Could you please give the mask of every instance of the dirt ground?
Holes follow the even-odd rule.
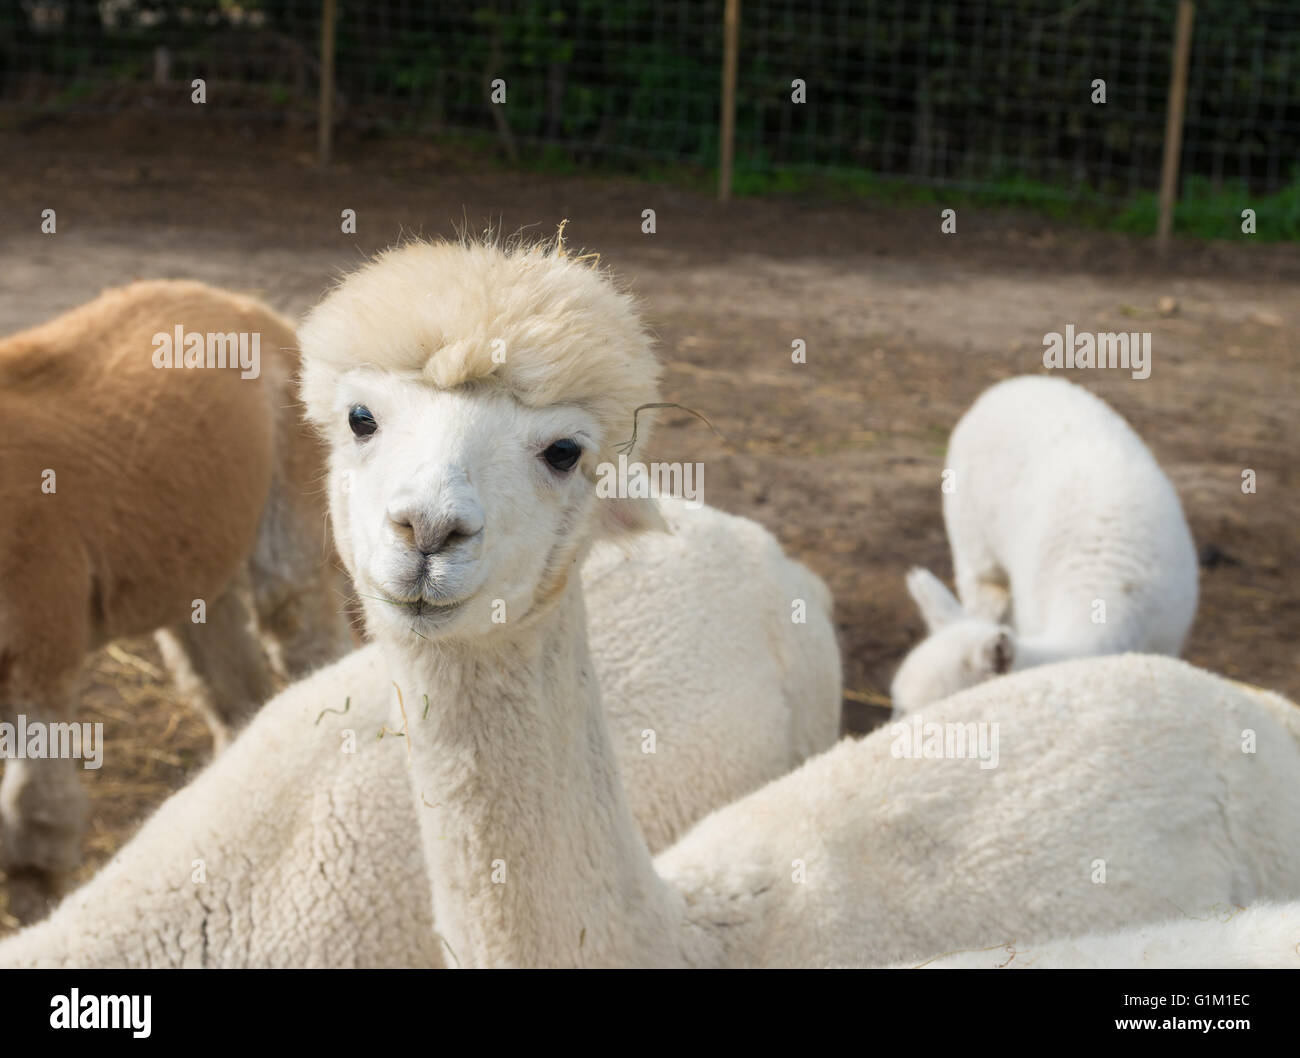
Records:
[[[978,392],[1001,378],[1041,371],[1043,335],[1064,329],[1152,331],[1153,371],[1145,382],[1113,370],[1069,373],[1114,405],[1147,440],[1179,489],[1199,546],[1207,550],[1201,605],[1186,657],[1198,665],[1300,698],[1296,645],[1300,621],[1300,471],[1297,466],[1300,408],[1295,335],[1300,324],[1300,246],[1178,244],[1163,264],[1145,240],[1080,231],[1006,211],[959,210],[957,235],[941,235],[937,209],[790,200],[745,200],[723,207],[704,194],[625,179],[525,175],[427,143],[342,140],[330,171],[313,168],[310,135],[264,123],[152,122],[133,119],[13,122],[0,131],[0,208],[9,220],[0,234],[0,334],[33,324],[135,277],[193,277],[253,292],[289,312],[303,312],[341,271],[406,233],[451,234],[457,225],[550,233],[566,217],[570,244],[596,250],[644,300],[667,364],[666,396],[708,415],[721,437],[680,412],[664,416],[652,456],[704,462],[706,502],[759,520],[827,580],[833,592],[845,665],[846,729],[860,732],[881,721],[892,670],[923,629],[902,585],[906,568],[919,563],[951,578],[938,492],[947,433]],[[184,783],[210,754],[206,729],[170,694],[150,640],[119,643],[88,661],[83,719],[105,722],[107,766],[86,776],[94,805],[86,874],[103,862],[163,798]],[[41,210],[57,210],[57,236],[40,234]],[[357,210],[357,235],[339,233],[343,209]],[[1258,493],[1240,490],[1246,467],[1257,471]],[[793,340],[806,342],[807,363],[791,363]],[[656,210],[656,233],[641,233],[645,209]]]

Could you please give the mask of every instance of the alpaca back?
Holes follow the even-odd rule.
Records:
[[[977,568],[1001,567],[1009,580],[1013,624],[1020,635],[1071,643],[1080,654],[1133,650],[1178,654],[1194,615],[1197,597],[1197,555],[1176,491],[1140,438],[1121,416],[1087,390],[1059,378],[1034,377],[1010,379],[985,391],[956,425],[950,442],[949,465],[955,472],[955,488],[944,496],[945,521],[956,562]],[[1106,605],[1104,622],[1093,616],[1098,599]]]
[[[830,613],[830,596],[817,576],[786,556],[772,535],[752,521],[709,508],[692,509],[677,498],[658,501],[668,532],[647,534],[627,550],[613,543],[597,543],[583,570],[591,651],[601,659],[602,689],[611,738],[629,786],[630,803],[651,848],[663,847],[711,808],[788,771],[810,755],[830,747],[839,733],[842,671]],[[611,693],[613,677],[638,690],[635,695]],[[670,704],[693,699],[690,709]]]
[[[1300,898],[1300,750],[1293,704],[1161,656],[1121,655],[1044,665],[979,685],[931,706],[922,718],[941,732],[936,754],[911,738],[909,723],[885,726],[858,742],[845,741],[793,773],[710,815],[655,861],[660,873],[685,896],[691,921],[707,934],[721,921],[725,965],[882,964],[1006,942],[1021,946],[1075,933],[1103,932],[1167,918],[1173,906],[1200,917],[1218,906]],[[995,764],[945,748],[959,734],[969,748],[981,726],[999,740]],[[1256,752],[1243,752],[1246,731]]]
[[[359,650],[274,697],[224,753],[168,800],[89,882],[66,898],[47,919],[0,943],[0,966],[145,967],[342,967],[438,965],[440,958],[404,765],[403,739],[390,733],[390,687],[377,648]]]

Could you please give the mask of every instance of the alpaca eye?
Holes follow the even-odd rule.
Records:
[[[551,444],[542,454],[547,463],[557,471],[568,471],[574,466],[580,457],[582,452],[581,446],[571,439],[561,439]]]
[[[351,408],[348,417],[349,426],[356,437],[361,438],[368,437],[377,430],[377,422],[369,409],[362,405],[358,405]]]

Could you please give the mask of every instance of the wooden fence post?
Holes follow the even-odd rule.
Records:
[[[323,0],[321,21],[319,94],[318,107],[318,161],[321,166],[327,166],[330,162],[332,146],[332,108],[334,92],[334,74],[337,0]]]
[[[1172,230],[1174,205],[1177,197],[1178,179],[1186,101],[1189,60],[1195,7],[1192,0],[1180,0],[1177,14],[1167,114],[1159,203],[1159,216],[1157,238],[1157,250],[1162,254],[1167,252]]]
[[[722,96],[720,122],[719,200],[724,203],[729,201],[732,188],[735,130],[735,102],[738,60],[739,14],[740,0],[726,0],[724,19],[724,48],[722,78]]]

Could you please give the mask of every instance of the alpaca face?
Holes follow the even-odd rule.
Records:
[[[975,618],[959,618],[944,625],[933,632],[907,655],[893,680],[891,694],[895,717],[913,712],[1010,669],[1014,652],[1014,642],[1009,629],[991,622]]]
[[[581,552],[594,494],[588,464],[600,442],[596,421],[584,410],[569,406],[529,409],[499,388],[484,384],[441,390],[423,381],[359,368],[340,376],[334,405],[336,422],[331,428],[331,509],[342,555],[353,576],[373,630],[414,631],[426,639],[477,636],[530,619],[554,596]]]

